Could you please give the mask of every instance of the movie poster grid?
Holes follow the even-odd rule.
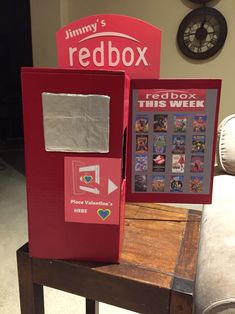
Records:
[[[189,124],[189,114],[173,114],[173,132],[171,136],[171,141],[167,143],[168,119],[168,114],[154,114],[153,117],[152,131],[150,128],[150,115],[140,115],[138,114],[135,119],[136,146],[135,157],[135,181],[134,188],[135,192],[144,192],[161,193],[166,192],[166,186],[168,185],[167,191],[174,193],[180,193],[184,192],[185,184],[184,172],[186,163],[188,163],[190,168],[190,176],[187,180],[190,193],[203,193],[203,187],[204,157],[205,152],[206,142],[207,115],[192,114]],[[186,149],[187,131],[188,127],[192,129],[191,152],[186,154]],[[166,162],[171,162],[171,174],[166,177]],[[170,145],[171,156],[166,155],[168,145]],[[152,143],[149,142],[149,133],[153,131]],[[149,174],[149,169],[152,174]],[[147,188],[150,187],[151,191]]]

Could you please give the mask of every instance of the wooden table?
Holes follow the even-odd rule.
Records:
[[[195,266],[198,247],[199,229],[201,215],[200,211],[190,210],[155,204],[126,204],[125,235],[120,264],[108,264],[32,258],[29,256],[27,243],[17,251],[17,255],[20,295],[21,314],[44,314],[43,285],[86,297],[86,314],[98,314],[98,301],[113,305],[141,313],[172,314],[183,314],[192,313]]]

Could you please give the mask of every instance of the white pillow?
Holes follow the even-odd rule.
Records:
[[[217,154],[218,154],[217,158],[218,166],[227,173],[234,175],[235,175],[235,114],[234,114],[225,118],[220,124],[218,128],[217,143]]]

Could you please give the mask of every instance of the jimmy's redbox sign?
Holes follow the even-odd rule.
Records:
[[[57,40],[58,60],[59,67],[66,67],[82,69],[92,69],[125,70],[128,75],[132,78],[159,78],[160,70],[161,31],[157,28],[143,21],[128,16],[109,14],[104,15],[99,15],[89,16],[69,24],[58,31],[56,35]]]

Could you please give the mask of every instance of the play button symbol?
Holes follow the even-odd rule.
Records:
[[[116,190],[117,189],[119,188],[109,179],[108,180],[108,194],[110,194]]]

